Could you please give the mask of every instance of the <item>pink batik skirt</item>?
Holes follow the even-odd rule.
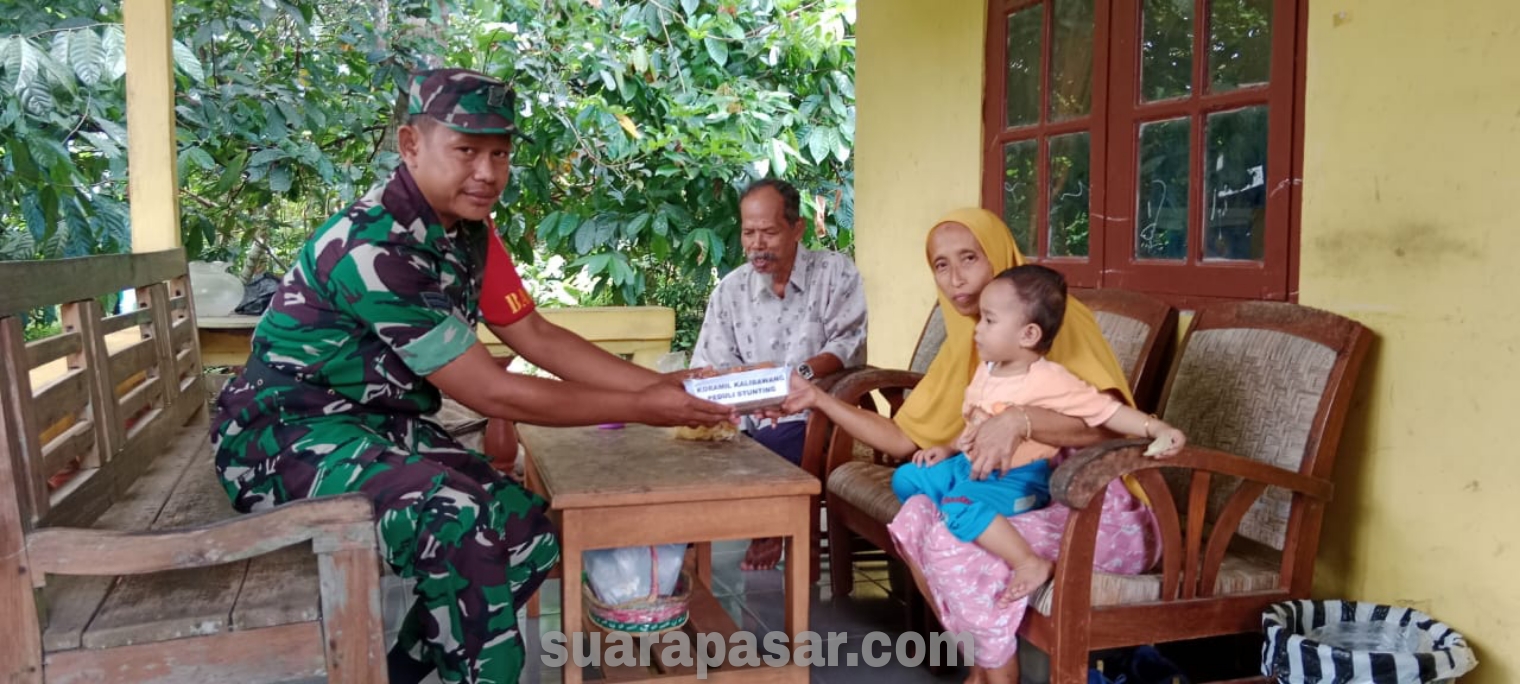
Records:
[[[902,557],[922,570],[937,615],[947,632],[972,636],[974,663],[980,667],[995,668],[1005,665],[1016,653],[1016,636],[1027,607],[1027,598],[999,607],[997,599],[1004,592],[1012,573],[1006,562],[975,544],[958,541],[950,532],[931,499],[920,494],[907,500],[888,527]],[[1153,513],[1116,479],[1106,491],[1095,553],[1095,570],[1113,574],[1141,574],[1154,566],[1159,558],[1159,531]],[[1048,507],[1008,518],[1041,557],[1056,560],[1070,509],[1057,503]]]

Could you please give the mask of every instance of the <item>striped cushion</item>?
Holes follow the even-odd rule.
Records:
[[[1215,586],[1217,595],[1230,595],[1272,590],[1278,587],[1278,564],[1265,554],[1245,553],[1240,554],[1230,551],[1225,556]],[[1162,576],[1160,573],[1133,576],[1102,573],[1093,573],[1092,606],[1115,606],[1159,601]],[[1046,616],[1051,615],[1053,604],[1053,583],[1046,583],[1031,599],[1031,606]]]
[[[898,512],[901,505],[891,488],[891,480],[895,469],[888,466],[877,465],[867,461],[857,460],[838,467],[829,477],[827,486],[829,499],[842,499],[883,524],[889,523]]]

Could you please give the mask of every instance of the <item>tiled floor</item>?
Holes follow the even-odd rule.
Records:
[[[856,584],[850,596],[831,596],[826,565],[821,585],[812,588],[812,605],[809,610],[810,628],[826,639],[831,632],[845,632],[845,642],[838,651],[842,659],[860,652],[860,645],[872,631],[895,637],[907,628],[907,614],[902,601],[892,595],[885,561],[856,563]],[[739,572],[739,562],[745,552],[746,541],[713,544],[713,591],[740,628],[758,635],[784,628],[783,578],[779,569],[766,572]],[[940,684],[963,681],[968,670],[956,666],[936,675],[925,666],[908,667],[893,658],[883,667],[856,666],[812,667],[812,681],[830,684],[853,684],[860,681],[875,684]],[[539,635],[561,629],[558,581],[550,581],[541,592],[540,618],[526,620],[527,663],[523,670],[522,684],[558,684],[562,681],[561,668],[544,666]],[[386,643],[395,643],[395,629],[400,623],[402,612],[410,602],[410,587],[394,578],[386,578],[383,600],[386,623]],[[1046,665],[1043,655],[1035,651],[1031,658],[1022,657],[1024,682],[1043,682]],[[588,668],[584,675],[589,682],[600,678],[600,673]],[[436,684],[438,679],[430,678],[423,684]]]
[[[891,594],[886,563],[856,562],[856,583],[850,596],[831,596],[826,565],[822,585],[811,588],[810,629],[828,639],[829,633],[845,633],[845,641],[839,651],[841,659],[859,651],[867,634],[880,631],[894,638],[908,627],[905,605]],[[759,635],[784,629],[783,575],[780,570],[761,572],[742,572],[738,569],[747,541],[714,544],[714,590],[720,602],[743,630]],[[925,666],[909,667],[892,659],[882,667],[857,666],[813,667],[811,681],[832,684],[867,682],[874,684],[910,684],[964,681],[966,668],[951,668],[937,676]],[[1246,642],[1198,642],[1187,650],[1167,654],[1178,662],[1222,668],[1212,676],[1195,678],[1197,682],[1246,676],[1252,672],[1260,646],[1260,638]],[[550,581],[541,593],[541,616],[524,623],[529,658],[521,679],[524,683],[559,684],[562,680],[561,668],[545,667],[539,635],[562,629],[557,581]],[[383,586],[388,643],[393,643],[402,612],[411,600],[409,587],[389,576]],[[1023,684],[1048,683],[1048,660],[1039,650],[1021,648],[1020,657]],[[602,678],[594,668],[586,668],[585,680],[592,683]],[[424,684],[438,684],[434,678]]]
[[[839,654],[859,653],[862,642],[870,632],[879,631],[894,637],[906,628],[906,612],[903,603],[890,595],[885,565],[867,565],[857,572],[856,586],[850,596],[833,597],[827,585],[827,573],[821,587],[814,587],[810,610],[810,628],[821,635],[840,632],[847,636]],[[738,567],[746,547],[746,541],[714,544],[714,589],[720,601],[742,629],[760,634],[784,629],[783,575],[780,570],[760,572],[741,572]],[[876,684],[909,684],[936,682],[957,682],[964,679],[966,671],[953,669],[937,677],[925,667],[910,668],[890,661],[885,667],[813,667],[812,681],[833,684],[870,681]],[[529,666],[525,669],[522,682],[560,682],[560,670],[542,666],[537,634],[560,629],[558,586],[548,586],[542,596],[542,617],[529,621]],[[588,669],[586,679],[600,676]]]
[[[857,570],[855,588],[850,596],[831,597],[825,570],[823,586],[814,587],[810,610],[810,629],[826,637],[829,633],[843,632],[846,640],[840,649],[841,659],[858,652],[866,635],[876,630],[894,637],[907,627],[904,603],[890,595],[885,565],[866,564]],[[781,571],[743,572],[737,568],[746,547],[746,541],[714,544],[714,588],[719,600],[743,629],[758,634],[784,629],[783,577]],[[908,684],[963,681],[965,669],[952,669],[937,677],[926,667],[908,667],[892,661],[883,667],[814,667],[811,681],[832,684],[869,681],[875,684]],[[521,680],[526,683],[556,684],[561,681],[561,669],[545,667],[539,637],[542,633],[561,630],[557,584],[551,581],[541,594],[541,617],[528,620],[525,629],[529,658]],[[387,588],[385,606],[387,625],[394,629],[406,604],[406,587],[393,580]],[[601,678],[599,673],[588,667],[585,676],[588,682]]]

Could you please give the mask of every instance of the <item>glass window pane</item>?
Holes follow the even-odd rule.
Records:
[[[1038,144],[1037,140],[1023,140],[1005,145],[1004,153],[1003,198],[1003,217],[1022,254],[1035,256],[1033,241],[1035,226],[1035,197],[1039,187],[1037,175]]]
[[[1184,260],[1187,256],[1191,128],[1190,118],[1183,118],[1142,124],[1140,131],[1139,167],[1137,172],[1138,218],[1136,225],[1135,257],[1141,259],[1161,259]]]
[[[1083,116],[1090,112],[1092,93],[1093,59],[1093,0],[1056,0],[1053,17],[1050,114],[1050,120],[1060,120]]]
[[[1089,256],[1090,159],[1090,141],[1088,131],[1049,138],[1049,166],[1050,190],[1048,211],[1050,232],[1048,254],[1052,256]]]
[[[1043,4],[1038,4],[1012,14],[1007,20],[1006,124],[1010,127],[1038,123],[1040,107],[1041,63],[1041,42],[1043,22]]]
[[[1213,0],[1210,4],[1210,54],[1211,92],[1221,92],[1268,82],[1270,76],[1272,0]]]
[[[1260,260],[1264,259],[1264,246],[1267,187],[1268,108],[1263,105],[1209,115],[1206,126],[1206,142],[1204,199],[1206,219],[1203,238],[1204,259]]]
[[[1141,101],[1154,101],[1189,95],[1192,89],[1193,50],[1194,36],[1194,0],[1145,0],[1143,7],[1143,34],[1141,44],[1142,74]]]

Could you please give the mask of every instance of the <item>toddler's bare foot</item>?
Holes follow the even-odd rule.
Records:
[[[1053,573],[1053,563],[1043,558],[1037,556],[1023,564],[1012,568],[1012,576],[1009,581],[1007,588],[998,601],[999,607],[1005,607],[1020,599],[1027,597],[1050,579]]]

